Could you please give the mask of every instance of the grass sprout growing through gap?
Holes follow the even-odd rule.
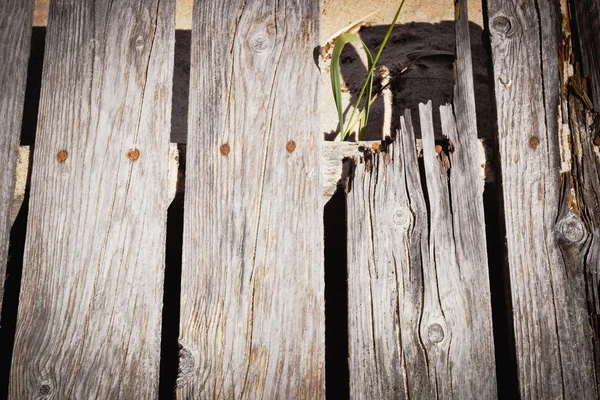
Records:
[[[406,0],[402,0],[396,13],[378,50],[374,59],[371,53],[363,41],[355,33],[345,33],[339,36],[336,42],[332,53],[330,69],[330,76],[333,94],[336,105],[339,120],[340,138],[341,142],[347,140],[354,128],[358,125],[358,140],[362,140],[368,120],[370,106],[374,99],[372,98],[373,84],[373,74],[378,61],[396,23],[405,1]],[[358,50],[362,49],[366,56],[368,64],[368,71],[349,119],[345,120],[342,108],[341,81],[340,58],[343,49],[347,43],[352,43]],[[358,111],[364,97],[362,110]]]

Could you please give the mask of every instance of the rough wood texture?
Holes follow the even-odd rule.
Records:
[[[27,236],[17,330],[10,385],[10,398],[156,398],[158,389],[160,341],[167,205],[167,181],[174,38],[174,0],[121,1],[53,0],[50,9],[39,119],[33,167]],[[138,149],[138,157],[130,153],[130,149]]]
[[[571,196],[569,170],[571,166],[564,154],[571,150],[563,145],[563,163],[559,138],[564,140],[568,111],[560,111],[561,89],[559,54],[562,18],[559,1],[536,1],[524,5],[519,0],[488,0],[496,101],[508,255],[510,273],[520,393],[522,398],[536,399],[573,398],[590,399],[598,397],[592,349],[592,334],[586,301],[586,267],[581,256],[582,245],[588,237],[585,224],[574,205],[578,201]]]
[[[33,2],[20,0],[3,0],[0,5],[0,68],[0,155],[3,166],[0,173],[0,312],[2,305],[10,229],[18,145],[21,131],[27,69],[27,64],[29,56]]]
[[[467,180],[459,177],[479,176],[477,157],[468,152],[477,142],[477,135],[459,138],[451,106],[441,107],[444,130],[454,144],[453,154],[436,153],[435,149],[431,103],[421,108],[423,148],[429,207],[422,191],[413,130],[410,115],[405,113],[398,136],[385,153],[367,153],[367,157],[358,159],[348,197],[348,258],[350,386],[352,398],[496,398],[496,387],[490,299],[482,208],[472,203],[482,203],[483,179]],[[482,245],[473,242],[476,233],[477,239]],[[456,180],[448,177],[457,174]]]
[[[321,170],[321,143],[318,108],[319,71],[313,58],[313,49],[318,44],[319,0],[297,2],[227,0],[222,2],[196,1],[193,18],[189,132],[187,153],[184,242],[182,274],[180,371],[177,390],[177,398],[316,399],[324,397],[324,264]],[[215,37],[224,44],[215,46]]]
[[[428,203],[423,195],[410,114],[401,119],[401,129],[387,153],[370,153],[356,165],[348,199],[348,254],[350,386],[352,398],[493,398],[497,396],[483,201],[483,180],[477,135],[467,11],[466,4],[457,2],[457,56],[454,107],[448,105],[440,108],[443,133],[449,140],[445,150],[435,145],[431,104],[419,108]]]

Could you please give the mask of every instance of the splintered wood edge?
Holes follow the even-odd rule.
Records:
[[[168,188],[167,192],[168,196],[168,204],[172,203],[176,195],[178,186],[178,180],[179,158],[179,151],[177,147],[177,143],[170,143],[169,149],[168,168]]]
[[[348,142],[338,142],[326,141],[323,145],[322,170],[323,176],[323,195],[326,203],[335,193],[339,189],[346,189],[346,184],[349,177],[350,167],[349,163],[343,161],[347,159],[357,159],[362,156],[361,148],[373,149],[373,143],[380,143],[380,141]],[[481,165],[480,175],[482,180],[487,183],[494,182],[495,171],[493,166],[490,161],[491,159],[492,148],[487,144],[485,139],[479,139],[479,151],[477,155]],[[416,139],[417,156],[422,157],[422,143],[421,139]]]

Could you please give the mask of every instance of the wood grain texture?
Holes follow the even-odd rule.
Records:
[[[561,110],[561,84],[559,54],[562,18],[559,1],[488,0],[488,11],[494,69],[494,77],[506,228],[520,392],[522,398],[533,399],[568,398],[592,399],[598,396],[592,349],[592,334],[586,301],[585,267],[579,255],[582,243],[587,236],[583,222],[569,203],[569,171],[561,172],[561,142],[568,114]]]
[[[120,1],[54,0],[50,6],[37,137],[33,164],[29,215],[17,330],[10,385],[10,398],[156,398],[158,390],[160,339],[166,227],[170,112],[174,40],[174,0]],[[139,157],[134,161],[127,156],[130,149],[138,149]]]
[[[446,150],[436,149],[431,102],[420,106],[420,121],[427,193],[423,194],[411,118],[407,112],[401,120],[401,129],[387,153],[367,153],[356,166],[348,199],[348,254],[350,386],[352,398],[496,398],[497,394],[483,200],[483,185],[475,110],[471,56],[466,2],[456,2],[457,62],[454,107],[447,105],[440,108],[443,133],[448,139]]]
[[[319,71],[313,59],[313,50],[319,39],[319,0],[298,2],[228,0],[223,2],[196,1],[193,16],[189,130],[187,160],[180,338],[181,350],[177,398],[315,399],[324,398],[324,263],[321,170],[321,142],[318,110]]]
[[[482,201],[483,180],[479,176],[476,154],[466,152],[477,142],[477,135],[459,138],[451,106],[441,107],[444,130],[454,144],[454,150],[449,155],[435,151],[431,103],[420,108],[427,193],[427,200],[422,188],[410,113],[401,118],[401,129],[396,139],[384,153],[367,153],[366,158],[357,159],[348,199],[348,258],[350,387],[352,398],[496,398],[496,386],[489,285],[483,228],[482,207],[472,204]],[[453,174],[468,177],[475,174],[476,180],[450,179]],[[483,247],[472,241],[477,233],[477,241],[483,242]]]
[[[2,309],[9,237],[11,224],[11,216],[18,147],[21,130],[27,71],[27,64],[29,57],[32,18],[33,12],[33,1],[13,0],[5,0],[0,3],[0,65],[0,138],[0,156],[3,161],[3,166],[0,172],[0,224],[0,312]]]

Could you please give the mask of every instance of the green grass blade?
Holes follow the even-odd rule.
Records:
[[[341,35],[337,40],[332,53],[330,68],[330,74],[332,89],[338,115],[340,133],[342,142],[347,134],[344,122],[342,106],[341,85],[341,75],[340,60],[342,51],[347,43],[359,44],[362,46],[356,46],[357,49],[362,48],[365,53],[370,64],[372,63],[372,56],[367,47],[358,36],[354,34],[347,33]],[[372,87],[372,73],[370,78]],[[367,76],[367,80],[369,80],[369,76]],[[369,64],[369,70],[371,66]]]
[[[340,36],[336,42],[332,54],[330,69],[330,73],[332,88],[338,114],[340,135],[340,140],[344,142],[356,123],[359,123],[358,136],[359,141],[363,139],[369,115],[372,96],[374,71],[378,61],[390,37],[405,2],[405,0],[402,0],[390,25],[382,42],[378,48],[374,61],[368,48],[356,34],[345,33]],[[341,94],[341,80],[340,59],[343,48],[347,43],[359,43],[367,56],[368,62],[368,70],[367,75],[359,93],[358,97],[347,124],[344,123]],[[357,117],[356,115],[362,100],[366,96],[363,109]]]
[[[402,0],[396,13],[381,44],[378,49],[376,56],[369,69],[367,76],[371,78],[371,81],[368,79],[364,82],[358,97],[350,119],[352,119],[360,104],[360,102],[365,94],[365,92],[369,91],[367,99],[371,99],[372,85],[372,79],[374,72],[376,66],[387,42],[399,17],[401,11],[406,0]],[[368,119],[368,115],[369,114],[365,115],[365,119]],[[362,133],[364,136],[364,127]],[[361,134],[359,132],[359,137]]]

